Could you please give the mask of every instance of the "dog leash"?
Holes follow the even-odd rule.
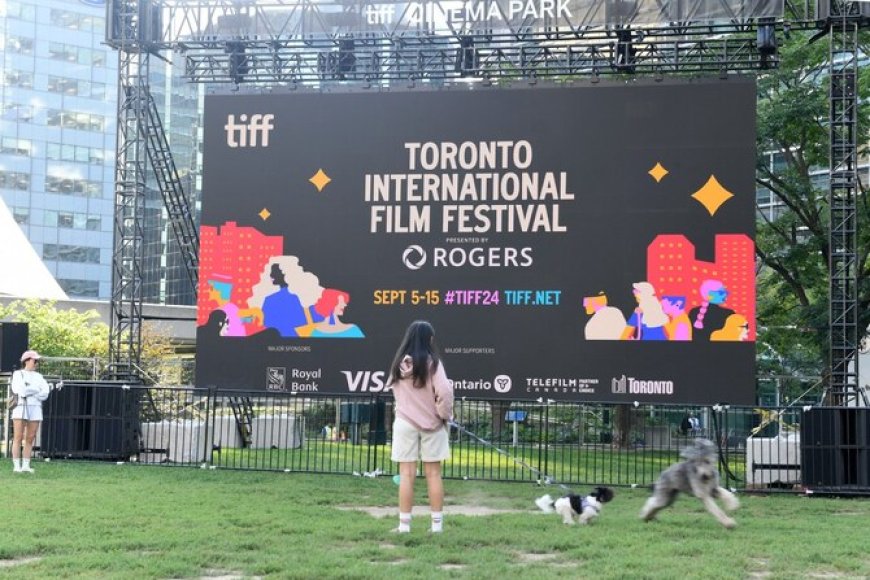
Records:
[[[556,481],[553,477],[545,474],[541,471],[521,459],[516,458],[493,443],[479,436],[457,422],[451,419],[448,424],[463,433],[482,443],[508,459],[521,466],[538,476],[538,483],[542,485],[557,485],[568,493],[574,493],[569,487]]]

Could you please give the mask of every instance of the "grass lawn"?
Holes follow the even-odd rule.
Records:
[[[411,535],[392,535],[396,517],[376,518],[364,512],[338,509],[349,506],[395,506],[397,489],[388,476],[378,478],[69,462],[35,462],[36,474],[12,474],[9,460],[0,462],[0,482],[4,490],[0,513],[0,576],[11,578],[96,577],[121,578],[273,577],[278,578],[432,578],[455,577],[482,578],[870,578],[870,552],[867,548],[870,514],[870,500],[774,495],[742,495],[737,530],[724,530],[694,499],[684,498],[652,524],[641,523],[636,516],[648,493],[640,489],[617,488],[617,495],[593,526],[568,528],[555,516],[536,512],[532,501],[543,493],[560,494],[559,487],[541,488],[529,483],[500,484],[470,480],[446,481],[447,503],[444,535],[428,534],[428,516],[416,515]],[[455,515],[467,506],[514,510],[487,516]],[[425,503],[425,482],[418,480],[418,504]]]

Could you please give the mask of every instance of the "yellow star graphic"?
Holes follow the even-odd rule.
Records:
[[[661,181],[669,172],[662,166],[660,162],[657,162],[653,168],[648,171],[648,174],[655,179],[657,183]]]
[[[735,195],[723,187],[712,174],[707,182],[697,191],[690,196],[695,199],[705,207],[712,217],[724,203]]]
[[[326,185],[331,182],[331,178],[321,169],[317,169],[319,170],[308,180],[317,188],[318,192],[322,192]]]
[[[264,222],[265,221],[269,218],[271,214],[267,208],[263,208],[259,214],[258,214],[261,218]]]

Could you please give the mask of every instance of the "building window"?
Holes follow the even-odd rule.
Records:
[[[48,76],[48,91],[63,94],[69,96],[78,96],[87,98],[104,99],[105,95],[105,85],[102,83],[92,82],[64,77],[52,76]]]
[[[102,116],[88,113],[69,111],[57,109],[47,109],[47,126],[54,126],[71,129],[103,133],[105,126],[105,118]]]
[[[15,207],[17,208],[13,208],[13,216],[16,222],[20,225],[27,225],[29,222],[30,213],[28,208],[19,208]]]
[[[102,18],[80,13],[57,9],[50,10],[50,20],[51,24],[62,27],[69,30],[96,32],[102,31],[104,26]]]
[[[105,51],[74,46],[52,41],[49,45],[49,58],[56,60],[60,60],[72,63],[76,63],[99,68],[105,66],[106,58]]]
[[[28,156],[31,154],[32,146],[32,141],[25,139],[19,139],[11,137],[2,137],[0,140],[0,153],[13,155]]]
[[[30,188],[30,178],[29,174],[20,172],[4,171],[0,171],[0,188],[24,191],[28,191]]]
[[[5,43],[6,51],[9,53],[27,55],[33,55],[33,39],[24,37],[12,36],[8,36]]]
[[[80,263],[88,263],[99,264],[99,258],[100,252],[99,248],[88,247],[58,244],[44,244],[43,249],[43,258],[47,260],[51,260]]]
[[[3,120],[29,123],[33,117],[33,111],[31,106],[15,103],[3,103],[0,107],[0,117]]]
[[[46,192],[77,196],[92,197],[101,197],[102,193],[102,182],[90,181],[82,179],[68,178],[48,175],[45,181],[45,190]]]
[[[65,291],[68,296],[75,297],[98,297],[99,289],[99,282],[90,280],[62,279],[58,278],[57,281],[61,288]]]
[[[55,143],[46,143],[46,158],[50,160],[58,160],[76,162],[82,162],[92,164],[102,164],[105,158],[104,151],[99,148],[93,148]]]
[[[15,87],[27,89],[32,89],[33,85],[33,75],[28,72],[12,70],[5,73],[4,78],[4,86]]]
[[[6,3],[6,17],[11,18],[29,21],[35,21],[35,7],[31,4],[26,4],[12,0],[8,0]]]
[[[63,228],[74,228],[74,217],[72,213],[63,212],[59,212],[57,218],[57,226]]]

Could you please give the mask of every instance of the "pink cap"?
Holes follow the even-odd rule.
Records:
[[[30,359],[38,360],[38,359],[42,358],[37,351],[33,350],[26,350],[21,356],[21,362],[24,362]]]

